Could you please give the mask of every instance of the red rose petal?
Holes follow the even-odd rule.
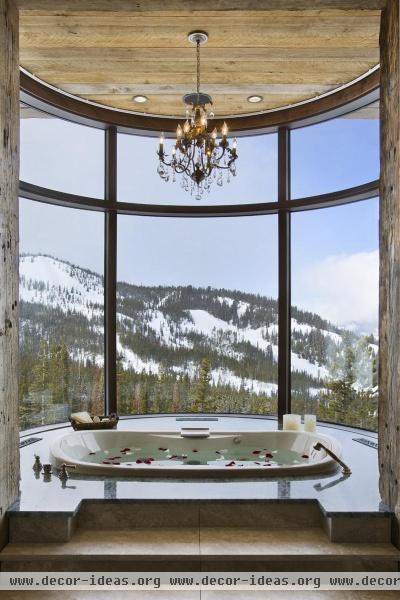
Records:
[[[144,459],[144,464],[149,465],[151,465],[151,460],[146,459],[145,461]]]
[[[130,451],[130,448],[124,448],[119,451],[122,453]]]
[[[168,449],[163,447],[159,447],[158,449],[159,451],[163,451],[164,452],[168,450]]]
[[[308,460],[309,457],[309,455],[305,454],[304,454],[303,453],[302,458],[307,458]]]
[[[261,451],[260,450],[256,450],[251,453],[257,455],[261,453]]]
[[[235,461],[232,461],[224,466],[229,467],[236,465],[234,464],[236,464]]]
[[[141,464],[143,461],[141,459],[137,459],[136,462],[137,464]]]
[[[115,460],[112,464],[116,465],[120,465],[121,463],[118,461],[115,462]]]
[[[265,454],[266,459],[267,458],[273,458],[273,454],[272,454],[268,452]]]
[[[103,459],[102,464],[110,465],[114,464],[113,461],[109,460],[104,460]]]
[[[168,458],[173,459],[179,458],[177,456],[177,455],[172,455],[172,456]]]
[[[196,453],[199,451],[197,449],[193,449],[192,452]]]
[[[254,464],[258,465],[262,464],[260,463],[255,461]]]
[[[94,455],[97,453],[93,452],[90,452],[89,455]]]

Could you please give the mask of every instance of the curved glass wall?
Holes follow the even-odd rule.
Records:
[[[277,414],[278,309],[277,304],[278,260],[277,215],[264,216],[210,219],[187,219],[120,216],[118,223],[117,349],[118,353],[117,387],[119,412],[123,413],[208,412]],[[141,260],[131,260],[135,255]]]
[[[20,134],[20,179],[29,183],[63,192],[96,198],[104,198],[104,131],[102,130],[76,124],[27,107],[21,107]]]
[[[377,367],[378,353],[378,298],[379,280],[378,199],[371,199],[364,202],[294,214],[292,218],[292,354],[292,407],[295,413],[316,413],[319,419],[342,423],[368,429],[377,429],[378,407]]]
[[[277,157],[277,134],[272,134],[238,138],[238,149],[237,172],[236,176],[230,175],[228,184],[223,173],[223,186],[219,186],[219,176],[215,172],[215,179],[209,193],[206,193],[200,202],[182,188],[180,176],[176,175],[176,182],[162,180],[157,173],[158,159],[156,153],[158,146],[158,138],[144,137],[133,135],[119,134],[118,139],[118,199],[122,201],[165,205],[176,204],[188,205],[211,204],[215,205],[244,204],[277,201],[278,162]],[[165,141],[166,151],[170,152],[173,142],[172,138]]]
[[[20,386],[22,427],[65,421],[71,411],[84,410],[99,414],[111,409],[123,414],[188,412],[250,413],[281,416],[284,412],[317,413],[321,419],[375,430],[377,415],[377,202],[374,184],[361,194],[332,196],[332,207],[318,208],[318,196],[303,202],[291,201],[281,187],[291,172],[292,197],[330,192],[374,181],[378,176],[378,138],[368,110],[362,118],[341,118],[289,132],[291,154],[277,149],[283,138],[275,134],[239,138],[238,176],[228,185],[215,187],[200,203],[171,181],[165,184],[157,174],[157,138],[116,134],[117,154],[103,151],[110,138],[102,131],[52,118],[22,119],[22,180],[50,189],[33,193],[22,187],[21,206],[21,363]],[[219,217],[194,216],[199,206],[221,207]],[[285,370],[285,360],[291,362],[291,383],[277,376]],[[58,191],[74,193],[66,207],[50,206],[67,200]],[[95,198],[82,211],[72,207],[85,204],[83,196]],[[248,204],[260,204],[253,215],[245,215]],[[165,205],[161,212],[149,216],[154,204]],[[278,333],[291,328],[290,340]],[[150,205],[146,213],[134,203]],[[104,200],[105,178],[108,183],[108,199]],[[118,188],[111,189],[116,172]],[[175,214],[188,206],[182,218]],[[104,313],[108,326],[104,336]],[[124,214],[118,214],[122,200]]]
[[[292,130],[291,135],[291,194],[292,198],[306,197],[333,192],[360,185],[379,178],[379,106],[375,103],[369,106],[323,123]]]
[[[104,218],[102,214],[55,206],[20,199],[20,383],[20,420],[21,428],[65,422],[71,413],[80,410],[87,410],[102,414],[104,403],[104,293],[103,268],[104,244],[103,240]]]

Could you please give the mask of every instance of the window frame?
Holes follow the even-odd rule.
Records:
[[[117,214],[166,217],[171,216],[184,218],[203,217],[209,218],[278,214],[278,324],[279,328],[278,345],[278,423],[282,423],[283,415],[291,412],[291,213],[341,205],[379,197],[379,179],[357,186],[311,197],[290,199],[290,166],[291,162],[290,135],[291,129],[299,127],[299,123],[289,123],[269,130],[278,133],[278,201],[241,205],[204,205],[194,206],[154,205],[117,201],[118,132],[129,133],[114,125],[100,124],[94,119],[91,124],[85,119],[84,125],[105,129],[105,148],[104,199],[91,198],[57,191],[20,181],[19,192],[20,197],[50,204],[104,212],[104,333],[105,413],[117,413],[116,340],[117,239]],[[357,109],[377,100],[378,89],[373,93],[364,94],[357,99]],[[60,117],[55,108],[41,100],[41,109]],[[325,120],[337,117],[337,111],[325,113]],[[353,100],[343,112],[352,112],[355,108]],[[29,96],[24,91],[24,103],[29,104]],[[71,120],[76,121],[76,115],[71,115]],[[132,136],[139,133],[131,130]]]

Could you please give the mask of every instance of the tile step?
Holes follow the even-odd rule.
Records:
[[[99,531],[78,529],[67,543],[21,543],[11,542],[0,553],[0,562],[39,560],[49,560],[55,561],[68,559],[91,560],[173,560],[229,560],[252,561],[258,559],[271,561],[294,560],[317,560],[321,562],[330,560],[355,559],[400,561],[400,552],[389,543],[377,543],[331,542],[322,528],[263,530],[213,527],[211,528],[186,528],[162,529],[150,528],[125,531],[121,530]]]

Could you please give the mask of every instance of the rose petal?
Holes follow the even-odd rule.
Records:
[[[309,457],[309,455],[305,454],[304,454],[303,453],[302,458],[307,458],[308,460]]]
[[[224,466],[229,467],[236,465],[234,464],[236,464],[235,461],[232,461]]]
[[[192,452],[196,453],[199,451],[197,449],[193,449]]]
[[[89,455],[94,455],[97,453],[93,452],[90,452]]]
[[[122,453],[130,451],[130,448],[126,447],[128,448],[124,448],[119,451]]]
[[[164,452],[168,450],[168,448],[160,447],[158,449],[159,451],[163,451]]]
[[[260,450],[256,450],[251,453],[257,455],[261,453],[261,451]]]
[[[273,458],[273,454],[272,454],[269,452],[268,451],[265,455],[266,458]]]
[[[145,461],[144,459],[144,464],[149,465],[151,465],[151,460],[146,459]]]
[[[136,462],[137,464],[141,464],[143,461],[141,459],[137,459]]]

